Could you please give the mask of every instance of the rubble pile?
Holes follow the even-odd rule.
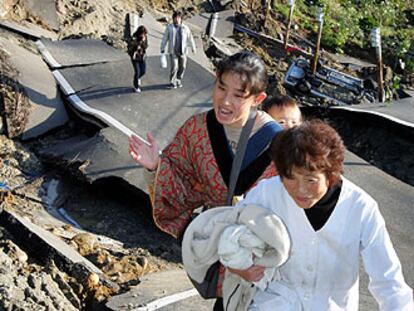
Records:
[[[0,122],[3,126],[3,132],[7,134],[10,137],[15,137],[21,134],[27,123],[27,121],[30,105],[25,95],[23,87],[17,82],[17,75],[19,74],[17,70],[11,66],[8,60],[8,55],[0,47],[0,61],[3,74],[0,75],[0,88],[2,91],[0,95],[0,116],[1,120]],[[0,125],[0,135],[2,133]]]
[[[142,275],[178,265],[173,262],[169,262],[157,256],[175,257],[174,261],[178,261],[179,248],[171,248],[170,238],[162,241],[158,232],[150,242],[155,255],[143,248],[130,246],[102,235],[85,232],[63,222],[52,221],[50,215],[57,217],[56,211],[44,195],[47,191],[45,187],[52,177],[56,178],[58,174],[52,169],[45,167],[33,153],[18,142],[0,134],[0,210],[6,210],[26,218],[60,238],[101,270],[107,279],[116,284],[115,288],[109,287],[99,281],[99,277],[93,274],[84,280],[82,275],[68,275],[57,268],[52,262],[42,265],[38,259],[20,249],[15,243],[15,238],[0,226],[0,261],[3,267],[0,273],[0,308],[21,308],[25,310],[32,310],[47,306],[52,310],[81,310],[88,306],[95,310],[99,310],[103,302],[112,295],[128,290],[130,286],[138,284]],[[104,197],[97,198],[82,186],[72,187],[66,183],[60,189],[64,194],[58,197],[55,203],[56,207],[64,204],[68,209],[73,203],[77,210],[85,210],[87,206],[93,214],[93,223],[85,224],[85,229],[97,228],[107,235],[113,235],[122,240],[127,236],[136,241],[140,235],[132,236],[130,232],[121,231],[136,226],[143,236],[150,236],[154,228],[143,225],[128,216],[123,216],[119,211],[119,207],[112,207],[118,204]],[[96,214],[102,214],[103,209],[111,215],[105,215],[120,223],[124,221],[124,226],[110,225],[107,220],[99,220]],[[111,207],[119,212],[119,218],[114,219]],[[31,298],[24,301],[19,295],[24,295]],[[133,207],[126,207],[130,212],[134,214]],[[68,298],[72,307],[66,307]],[[70,199],[76,192],[80,194],[74,196],[75,200]],[[122,218],[129,218],[127,223]],[[71,187],[67,191],[65,187]],[[118,231],[122,232],[117,236]]]
[[[49,25],[38,15],[31,11],[27,6],[27,2],[24,0],[3,0],[1,4],[2,4],[2,18],[12,20],[17,22],[21,22],[26,21],[35,24],[39,25],[46,29],[50,29]]]
[[[135,1],[110,1],[112,2],[100,1],[65,0],[61,1],[57,1],[57,13],[59,17],[61,28],[60,26],[59,39],[72,38],[88,38],[101,39],[114,46],[120,48],[125,48],[124,36],[125,18],[127,14],[132,12],[137,13],[142,12],[142,7]]]
[[[43,266],[35,262],[22,250],[17,245],[13,243],[13,238],[4,228],[0,227],[0,301],[0,308],[6,310],[60,310],[65,311],[78,310],[82,310],[82,302],[78,295],[82,288],[78,284],[76,280],[63,273],[51,262],[47,265]]]

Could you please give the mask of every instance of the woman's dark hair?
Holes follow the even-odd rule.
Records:
[[[281,177],[292,178],[292,168],[303,168],[310,171],[320,171],[326,174],[326,177],[333,183],[337,181],[343,171],[344,152],[345,148],[342,140],[338,133],[329,125],[319,120],[318,119],[307,121],[296,127],[285,130],[276,135],[272,142],[271,146],[272,158]]]
[[[268,78],[265,65],[261,58],[255,54],[251,52],[247,51],[242,51],[224,59],[218,64],[217,71],[217,78],[220,79],[223,74],[230,73],[234,73],[239,75],[242,82],[243,90],[249,90],[251,94],[257,95],[261,92],[266,90]]]
[[[139,38],[143,35],[147,35],[147,30],[145,26],[141,25],[142,26],[139,26],[133,35],[133,37],[138,38]]]
[[[262,104],[262,109],[266,112],[268,112],[273,106],[285,108],[287,107],[291,107],[293,108],[298,106],[295,100],[292,98],[288,96],[284,95],[278,95],[274,96],[271,96],[266,98],[264,102]]]

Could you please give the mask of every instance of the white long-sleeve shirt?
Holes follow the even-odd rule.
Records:
[[[174,53],[177,28],[172,24],[167,25],[162,39],[161,46],[161,53],[166,52],[170,54]],[[191,52],[196,53],[196,45],[191,31],[187,25],[181,23],[181,51],[183,55],[187,55],[189,51],[189,47],[193,51]],[[165,51],[166,45],[167,47],[167,51]],[[168,47],[167,45],[168,42]]]
[[[292,245],[290,258],[280,269],[281,281],[292,289],[287,300],[300,302],[301,308],[296,307],[291,310],[317,311],[326,310],[340,310],[353,311],[358,310],[359,290],[359,257],[361,254],[365,268],[370,278],[369,289],[378,303],[380,311],[414,311],[412,290],[404,281],[400,263],[391,242],[382,216],[374,199],[361,189],[348,180],[344,178],[340,195],[336,206],[329,219],[321,229],[315,232],[308,220],[303,209],[297,206],[284,187],[279,177],[275,177],[261,182],[247,194],[246,198],[238,204],[258,204],[271,210],[280,217],[287,227],[291,237]],[[260,306],[262,297],[258,294],[254,300],[255,306]],[[268,290],[277,292],[278,284],[272,284]],[[259,310],[278,310],[273,307],[268,309],[264,308]],[[272,305],[271,303],[263,301],[263,305]]]

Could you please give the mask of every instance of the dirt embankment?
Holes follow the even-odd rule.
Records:
[[[21,134],[26,125],[30,108],[30,105],[22,87],[17,81],[18,71],[10,64],[9,57],[1,48],[0,51],[0,61],[1,65],[0,82],[1,91],[0,98],[0,121],[4,130],[9,133],[9,137],[15,137]]]
[[[53,262],[46,266],[38,264],[16,245],[13,243],[14,237],[8,233],[9,232],[0,226],[0,285],[1,283],[0,293],[1,307],[5,310],[39,310],[40,306],[45,310],[80,310],[82,307],[82,303],[79,297],[80,288],[75,279],[62,272],[54,266]]]
[[[79,285],[76,284],[75,279],[60,271],[54,266],[53,261],[44,266],[14,243],[15,237],[7,231],[4,227],[0,226],[0,262],[1,266],[0,273],[0,307],[9,310],[34,310],[42,306],[51,310],[79,310],[82,305]],[[15,212],[23,217],[32,218],[44,207],[38,203],[44,170],[41,163],[34,154],[29,152],[18,143],[0,135],[0,173],[2,185],[0,192],[0,208]]]

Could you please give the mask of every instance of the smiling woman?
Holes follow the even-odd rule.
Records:
[[[324,173],[319,172],[315,172],[309,171],[305,169],[301,169],[293,168],[292,170],[291,177],[283,177],[283,183],[286,189],[289,194],[299,207],[306,209],[313,207],[327,192],[329,186],[329,182]]]
[[[311,208],[327,193],[329,188],[340,183],[340,175],[343,171],[344,147],[342,140],[334,129],[319,121],[308,122],[297,131],[291,130],[289,135],[282,134],[280,138],[275,140],[273,144],[273,159],[277,167],[285,187],[289,194],[299,207],[305,208]]]
[[[290,258],[279,270],[281,278],[271,282],[266,291],[258,290],[249,310],[343,310],[358,311],[359,281],[359,256],[363,258],[365,270],[370,278],[369,289],[380,306],[380,310],[414,310],[412,290],[404,281],[400,262],[394,249],[376,201],[364,191],[341,175],[344,157],[344,148],[342,140],[333,128],[321,121],[306,121],[300,126],[284,131],[277,135],[272,143],[272,157],[281,175],[259,182],[239,204],[245,206],[252,204],[263,206],[280,217],[286,226],[290,236],[292,245]],[[246,270],[233,271],[248,281],[252,281],[248,272],[253,266]]]

